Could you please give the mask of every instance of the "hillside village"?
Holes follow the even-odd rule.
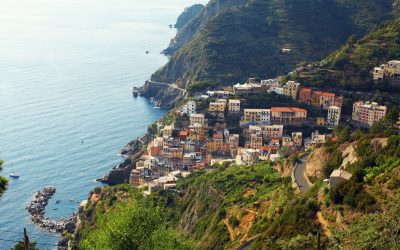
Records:
[[[178,178],[186,176],[191,172],[209,167],[215,164],[253,165],[260,161],[276,162],[283,158],[321,146],[328,140],[337,140],[330,131],[336,126],[341,124],[364,128],[370,128],[375,123],[383,119],[388,112],[388,108],[371,101],[354,101],[351,117],[342,116],[343,97],[334,93],[303,87],[298,82],[288,81],[282,85],[277,79],[259,80],[251,78],[245,83],[234,85],[229,89],[199,93],[191,99],[173,111],[175,117],[172,122],[165,124],[161,121],[156,124],[157,130],[155,138],[148,144],[146,152],[136,164],[130,175],[129,183],[136,187],[146,187],[146,193],[150,193],[156,189],[174,189]],[[248,108],[243,105],[249,97],[263,94],[281,96],[294,102],[289,106],[256,107]],[[336,183],[338,179],[349,179],[348,173],[338,170],[331,173],[332,182]],[[311,116],[309,109],[320,110],[325,116]]]

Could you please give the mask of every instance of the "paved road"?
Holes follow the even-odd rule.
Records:
[[[301,194],[305,194],[310,188],[310,186],[305,177],[305,167],[308,157],[308,155],[306,155],[299,159],[299,160],[294,170],[294,175],[295,181],[299,187]]]
[[[179,87],[175,84],[171,84],[159,82],[151,81],[153,80],[149,80],[147,81],[153,84],[163,85],[177,89],[185,93],[186,95],[187,93],[187,91],[186,90]]]

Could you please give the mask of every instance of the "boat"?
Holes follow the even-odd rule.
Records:
[[[19,178],[19,175],[13,172],[9,174],[10,177],[15,179]]]
[[[19,175],[15,173],[12,167],[12,162],[10,167],[12,171],[9,175],[10,177],[15,179],[19,178]]]
[[[149,54],[149,51],[146,51],[146,54]]]

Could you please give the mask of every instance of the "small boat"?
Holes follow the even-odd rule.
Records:
[[[149,54],[151,52],[147,51],[146,50],[146,54]]]
[[[53,208],[53,210],[58,210],[58,208]]]
[[[74,202],[74,199],[71,198],[70,200],[69,198],[69,202]]]
[[[61,202],[61,200],[57,200],[56,203],[56,204],[60,204]]]
[[[18,179],[19,177],[19,175],[15,173],[12,167],[12,162],[10,167],[12,171],[9,175],[11,178]]]
[[[16,179],[20,178],[19,177],[19,175],[13,172],[9,174],[10,177]]]
[[[168,26],[171,28],[173,28],[173,25],[171,24]]]

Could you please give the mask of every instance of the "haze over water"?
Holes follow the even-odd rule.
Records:
[[[21,177],[17,180],[11,180],[7,190],[0,200],[0,230],[13,231],[21,233],[0,232],[0,239],[18,240],[22,239],[22,228],[27,227],[31,239],[42,243],[55,244],[57,239],[54,235],[44,232],[31,223],[25,207],[35,192],[48,185],[58,188],[47,209],[46,216],[54,218],[66,217],[77,210],[79,201],[86,199],[91,188],[99,185],[93,180],[106,174],[114,164],[122,160],[116,153],[129,141],[144,134],[149,124],[159,118],[166,111],[153,108],[152,104],[144,98],[133,99],[130,91],[133,86],[140,86],[158,68],[168,61],[161,53],[176,32],[167,26],[173,24],[183,8],[195,3],[205,3],[205,0],[21,0],[3,0],[0,14],[0,158],[7,161],[1,175],[9,175],[12,167]],[[7,249],[15,243],[0,240],[0,249]],[[61,204],[55,205],[56,200],[61,200]],[[40,248],[52,248],[38,244]]]

